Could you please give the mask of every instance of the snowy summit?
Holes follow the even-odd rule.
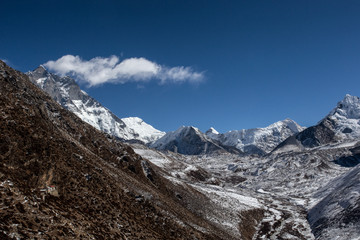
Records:
[[[50,96],[64,107],[75,114],[85,122],[106,133],[127,141],[134,140],[140,141],[147,144],[148,143],[156,140],[163,136],[165,133],[158,130],[146,123],[142,119],[135,117],[120,119],[108,109],[103,106],[95,99],[88,95],[85,91],[81,90],[75,80],[69,77],[61,77],[47,71],[43,66],[40,66],[32,72],[27,73],[31,81],[37,85],[50,95]]]
[[[360,98],[356,96],[352,96],[347,94],[342,101],[338,102],[337,107],[334,108],[326,117],[334,122],[334,131],[337,136],[343,139],[354,139],[360,137]]]

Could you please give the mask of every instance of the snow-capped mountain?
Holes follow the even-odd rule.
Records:
[[[161,150],[167,150],[183,154],[190,155],[195,155],[211,153],[218,151],[224,151],[222,152],[230,151],[234,151],[234,149],[224,147],[222,145],[208,137],[198,129],[194,127],[190,126],[183,126],[175,131],[166,133],[163,137],[158,140],[149,146]]]
[[[239,130],[235,130],[220,134],[214,129],[212,128],[207,131],[206,134],[211,139],[219,141],[222,145],[234,147],[246,153],[253,154],[259,154],[261,155],[269,152],[275,148],[276,146],[289,137],[305,129],[299,125],[294,121],[290,119],[285,119],[285,120],[274,123],[264,128],[245,129]]]
[[[334,121],[334,131],[336,136],[342,139],[355,139],[360,137],[360,98],[356,96],[352,96],[347,94],[342,101],[340,101],[334,109],[330,112],[326,118]]]
[[[103,106],[96,100],[90,96],[84,91],[80,89],[79,85],[71,77],[61,77],[47,71],[43,66],[40,66],[32,72],[27,73],[31,81],[37,85],[50,95],[54,99],[64,107],[74,113],[84,121],[104,132],[124,140],[137,140],[146,143],[152,142],[162,137],[165,133],[156,129],[139,118],[133,117],[120,119],[109,110]]]
[[[287,139],[276,148],[276,151],[301,150],[305,148],[311,148],[326,144],[353,140],[360,138],[360,101],[359,97],[353,96],[347,94],[342,101],[338,102],[337,106],[323,119],[316,125],[308,128],[297,134]]]
[[[216,138],[219,133],[219,132],[212,127],[206,131],[205,134],[207,136],[211,138]]]

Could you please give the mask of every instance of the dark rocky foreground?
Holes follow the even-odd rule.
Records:
[[[201,217],[201,209],[209,199],[187,185],[175,185],[159,175],[160,170],[138,155],[129,147],[98,131],[63,108],[29,81],[27,76],[10,68],[0,60],[0,239],[211,239],[230,239],[234,238]]]

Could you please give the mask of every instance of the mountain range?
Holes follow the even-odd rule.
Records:
[[[289,137],[304,130],[305,128],[300,126],[294,121],[290,119],[286,119],[272,124],[267,127],[263,128],[248,129],[236,130],[231,131],[221,134],[214,132],[214,129],[209,129],[206,133],[211,139],[215,139],[227,146],[232,146],[246,153],[257,154],[262,155],[268,153],[272,150],[279,144]]]
[[[139,118],[119,118],[80,88],[72,78],[54,75],[41,66],[26,75],[12,69],[0,60],[0,134],[1,138],[0,147],[0,239],[70,238],[83,239],[322,239],[359,239],[360,235],[360,98],[347,94],[330,113],[313,126],[305,128],[288,118],[264,128],[246,129],[220,133],[212,127],[204,133],[192,126],[183,126],[175,131],[165,133],[152,127]]]
[[[62,106],[71,111],[86,122],[98,129],[126,141],[140,141],[154,148],[164,150],[175,151],[182,154],[188,154],[192,155],[205,154],[218,151],[242,152],[248,154],[256,154],[263,155],[269,152],[288,137],[305,129],[298,125],[295,121],[288,119],[274,123],[265,128],[261,128],[237,130],[231,131],[220,135],[215,129],[211,128],[204,134],[198,128],[189,126],[184,126],[173,132],[165,133],[154,128],[138,117],[122,118],[118,117],[81,89],[74,79],[58,76],[47,71],[43,66],[40,66],[33,71],[27,73],[31,81],[40,87]]]

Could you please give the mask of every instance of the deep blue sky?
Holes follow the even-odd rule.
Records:
[[[5,59],[13,67],[22,71],[32,70],[40,64],[57,59],[67,54],[77,55],[86,60],[99,56],[104,57],[116,55],[122,58],[142,57],[166,66],[191,66],[194,70],[205,73],[205,81],[196,85],[189,83],[160,85],[154,80],[140,86],[135,83],[109,84],[88,88],[84,85],[85,90],[120,117],[137,116],[161,130],[168,131],[177,129],[180,125],[194,125],[204,131],[212,126],[221,132],[235,129],[264,127],[278,120],[290,118],[305,126],[313,125],[328,113],[345,94],[360,95],[360,1],[287,1],[225,1],[188,1],[184,0],[174,1],[103,1],[64,1],[48,0],[20,1],[14,0],[1,2],[0,59]]]

